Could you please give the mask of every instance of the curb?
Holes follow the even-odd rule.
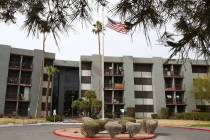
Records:
[[[81,140],[112,140],[114,139],[110,137],[104,138],[84,138],[72,136],[67,136],[56,133],[57,132],[55,131],[60,129],[55,129],[53,132],[54,135],[64,138],[72,139]],[[153,136],[145,138],[128,138],[130,137],[126,138],[113,138],[116,140],[146,140],[153,139],[157,136],[154,134]]]
[[[210,134],[210,129],[203,128],[199,128],[187,127],[183,127],[179,126],[175,127],[168,126],[164,126],[162,127],[173,128],[179,128],[188,130],[201,131],[209,132]]]
[[[65,123],[60,122],[56,123],[43,123],[29,124],[14,124],[0,125],[0,128],[9,127],[16,127],[31,126],[40,126],[55,125],[80,125],[83,123]]]

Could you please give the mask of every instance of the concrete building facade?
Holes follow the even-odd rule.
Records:
[[[193,79],[200,76],[209,76],[209,66],[206,62],[201,60],[195,61],[189,59],[183,64],[176,60],[171,60],[166,63],[166,59],[158,57],[148,58],[139,58],[130,56],[116,57],[104,57],[104,89],[100,89],[101,81],[101,64],[99,55],[85,56],[81,56],[80,61],[75,61],[55,60],[55,54],[46,52],[45,55],[45,67],[42,74],[41,62],[42,50],[31,50],[19,49],[4,45],[0,45],[0,114],[11,115],[34,116],[38,104],[38,115],[44,115],[45,100],[46,96],[47,80],[46,66],[56,66],[60,71],[56,74],[51,82],[51,95],[48,102],[50,107],[50,111],[56,109],[58,114],[66,114],[73,113],[70,105],[73,100],[83,97],[85,92],[88,90],[92,90],[96,92],[98,99],[101,99],[101,91],[104,90],[105,113],[107,114],[113,114],[117,116],[121,115],[120,109],[134,108],[136,118],[151,117],[151,114],[155,113],[159,114],[162,107],[168,107],[171,114],[178,112],[189,112],[196,109],[200,109],[200,111],[210,111],[210,105],[205,101],[199,102],[195,100],[192,93]],[[42,90],[38,90],[41,84]],[[40,82],[41,75],[43,78]],[[37,100],[39,101],[37,105]]]

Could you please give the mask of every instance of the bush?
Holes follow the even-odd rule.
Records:
[[[139,123],[127,122],[126,125],[126,130],[128,133],[130,138],[132,138],[132,137],[140,132],[141,127]]]
[[[89,117],[82,117],[82,122],[91,121],[95,120]]]
[[[184,113],[178,113],[175,115],[176,119],[193,120],[197,120],[210,121],[210,113],[204,112],[186,112]]]
[[[99,127],[99,131],[104,131],[105,129],[105,124],[110,120],[108,119],[103,119],[105,120],[99,119],[98,120],[94,120],[98,123]]]
[[[63,116],[60,115],[56,115],[54,119],[54,116],[49,116],[46,118],[47,121],[54,122],[55,121],[55,122],[63,121]],[[54,120],[55,119],[55,120]]]
[[[169,115],[169,109],[167,108],[161,108],[160,113],[160,118],[163,119],[168,119]]]
[[[158,121],[156,120],[146,120],[146,133],[151,134],[153,134],[155,131],[158,125]]]
[[[91,138],[95,136],[99,131],[99,125],[96,121],[92,120],[93,121],[85,121],[81,126],[81,134],[85,136],[86,137]]]
[[[158,119],[158,115],[156,114],[151,114],[151,118],[154,119]]]
[[[135,108],[133,107],[127,107],[127,109],[126,116],[131,117],[135,117]]]
[[[105,128],[109,133],[111,138],[114,138],[116,135],[121,133],[122,127],[118,122],[109,122],[105,124]]]
[[[126,131],[126,123],[129,122],[134,122],[135,123],[136,122],[135,118],[129,117],[124,117],[122,118],[117,122],[122,125],[122,129],[121,133],[125,133]]]
[[[105,113],[105,117],[108,118],[113,118],[113,114],[111,113]]]

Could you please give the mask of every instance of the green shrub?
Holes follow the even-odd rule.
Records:
[[[85,136],[86,137],[91,138],[95,136],[99,131],[99,123],[93,120],[91,121],[85,121],[81,126],[81,134]]]
[[[105,120],[100,119],[96,119],[98,120],[94,120],[99,124],[99,131],[104,131],[105,129],[105,124],[110,120],[108,119],[103,119]]]
[[[151,118],[154,119],[158,119],[158,115],[156,114],[151,114]]]
[[[184,113],[179,113],[175,114],[176,119],[193,120],[197,120],[210,121],[210,113],[206,112],[186,112]]]
[[[126,125],[126,130],[128,133],[130,138],[132,138],[132,137],[140,132],[141,127],[139,123],[127,122]]]
[[[48,116],[46,119],[47,121],[54,122],[54,121],[57,122],[63,121],[63,116],[59,115],[54,116],[56,117],[52,116]]]
[[[127,107],[127,111],[126,111],[125,115],[129,117],[135,117],[135,108],[133,107]]]
[[[169,109],[167,108],[161,108],[160,113],[160,118],[163,119],[168,119],[169,115]]]
[[[105,117],[108,118],[113,118],[113,114],[111,113],[105,113]]]
[[[158,121],[156,120],[146,120],[146,133],[151,134],[153,134],[158,126]]]
[[[120,119],[125,120],[126,120],[130,122],[134,122],[135,124],[136,120],[136,119],[132,117],[123,117]]]
[[[109,122],[105,124],[105,128],[109,133],[111,138],[113,138],[117,135],[121,133],[122,126],[117,122]]]

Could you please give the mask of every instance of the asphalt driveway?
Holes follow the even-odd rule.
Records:
[[[10,127],[0,128],[0,140],[67,140],[54,135],[53,136],[52,131],[55,129],[71,127],[74,128],[79,126],[77,125],[47,125],[45,126],[28,126]],[[155,132],[157,133],[157,138],[156,136],[155,140],[210,140],[210,133],[208,132],[199,131],[189,130],[178,128],[157,128],[159,129]]]

